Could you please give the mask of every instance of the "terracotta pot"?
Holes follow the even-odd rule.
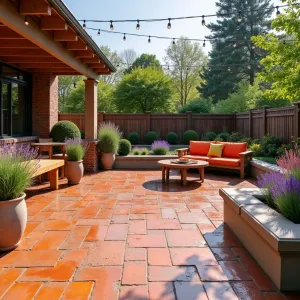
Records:
[[[0,201],[0,252],[4,252],[9,251],[16,248],[19,244],[22,236],[25,230],[26,225],[27,221],[27,206],[25,200],[26,195],[25,193],[20,197],[12,200],[4,201]]]
[[[69,185],[70,184],[76,184],[80,183],[81,180],[84,172],[83,160],[79,160],[81,161],[66,161],[65,164],[65,176],[67,177]]]
[[[108,170],[112,169],[112,167],[115,161],[115,154],[113,153],[103,153],[102,151],[101,156],[101,161],[104,169]]]

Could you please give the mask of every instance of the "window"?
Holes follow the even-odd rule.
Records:
[[[31,134],[31,96],[30,92],[31,86],[30,82],[31,80],[30,75],[20,71],[12,67],[0,63],[0,138],[23,136]]]

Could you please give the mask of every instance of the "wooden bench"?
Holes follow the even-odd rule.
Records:
[[[49,173],[50,187],[51,189],[56,190],[59,188],[58,183],[59,172],[59,168],[63,167],[65,163],[65,161],[64,160],[60,160],[54,159],[56,160],[48,159],[42,159],[37,161],[39,161],[39,166],[35,173],[34,172],[33,177],[35,177],[45,173]]]

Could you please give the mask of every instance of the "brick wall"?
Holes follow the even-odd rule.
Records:
[[[58,77],[50,73],[34,73],[32,77],[32,128],[33,134],[43,138],[49,137],[49,133],[52,127],[58,120]]]
[[[13,138],[0,139],[0,148],[5,145],[7,144],[14,145],[30,144],[38,141],[38,137],[36,136],[31,136],[27,137],[23,137]]]
[[[86,139],[86,142],[88,142],[88,148],[85,156],[83,162],[85,171],[90,172],[96,172],[98,169],[98,158],[97,145],[98,141],[97,140],[93,141],[87,141]]]

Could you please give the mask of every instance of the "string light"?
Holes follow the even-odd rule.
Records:
[[[204,48],[206,45],[206,41],[204,39],[203,46]]]
[[[83,30],[86,30],[86,21],[84,19],[83,23],[83,27],[82,25]]]
[[[27,27],[29,24],[28,18],[26,15],[24,18],[24,23]]]
[[[243,12],[239,11],[239,15],[237,20],[238,22],[242,22],[242,13]]]
[[[281,14],[279,10],[279,6],[276,6],[276,17],[279,17]]]
[[[175,39],[174,37],[173,39],[173,42],[172,42],[174,46],[176,44]]]
[[[97,35],[100,36],[101,32],[100,34],[100,29],[99,29]]]
[[[126,41],[126,36],[124,32],[123,41]]]
[[[139,20],[137,20],[136,30],[139,30],[140,28]]]
[[[110,30],[114,30],[113,21],[110,21]]]
[[[205,16],[203,14],[202,19],[202,26],[205,26],[206,24],[205,20]]]
[[[169,23],[168,21],[167,28],[170,29],[171,29],[171,19],[169,17]]]
[[[151,37],[149,35],[148,42],[149,43],[151,43]]]
[[[233,48],[234,47],[236,47],[236,42],[234,40],[232,43]]]

